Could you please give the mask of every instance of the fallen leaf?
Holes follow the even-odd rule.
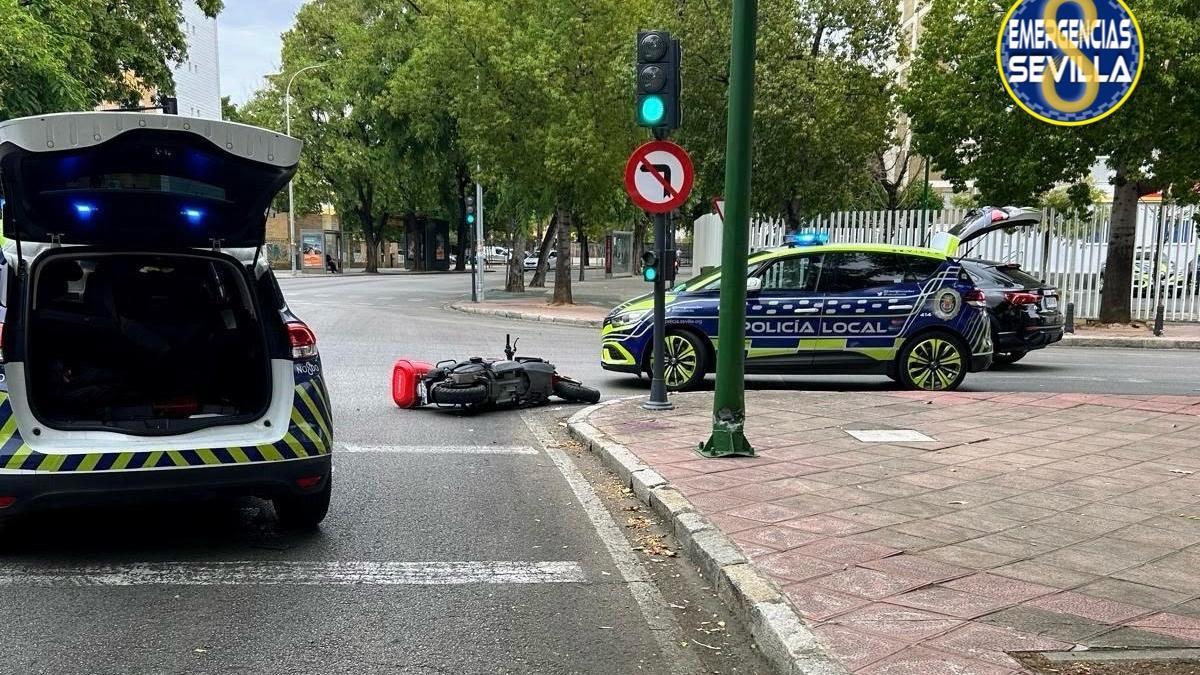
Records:
[[[1192,475],[1196,472],[1192,471],[1186,470],[1173,469],[1168,472],[1175,474],[1186,475]]]
[[[965,505],[968,503],[964,501],[960,501],[956,500],[957,501],[951,501],[946,503],[949,505]]]

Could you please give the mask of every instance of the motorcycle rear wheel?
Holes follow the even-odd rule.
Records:
[[[476,405],[484,403],[488,400],[488,386],[482,383],[465,386],[436,385],[430,388],[428,396],[430,401],[436,404],[449,405]]]
[[[555,395],[567,401],[575,402],[598,403],[602,392],[573,381],[563,379],[559,379],[553,383],[553,388]]]

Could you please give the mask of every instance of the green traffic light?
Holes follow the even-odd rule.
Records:
[[[468,214],[466,217],[466,222],[469,224],[474,224],[476,219],[474,214]]]
[[[656,280],[658,272],[656,267],[644,267],[643,272],[644,280],[652,282]]]
[[[647,96],[641,101],[639,112],[640,118],[643,124],[650,125],[657,125],[661,123],[665,116],[665,105],[661,96]]]

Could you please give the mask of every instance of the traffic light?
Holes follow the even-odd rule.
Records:
[[[467,224],[474,225],[476,221],[475,202],[475,198],[471,195],[467,195],[465,198],[465,220]]]
[[[648,282],[654,282],[659,278],[661,271],[661,266],[658,254],[654,251],[645,251],[642,256],[642,271],[643,279]]]
[[[674,282],[676,278],[676,273],[675,269],[676,261],[676,251],[669,248],[662,252],[660,267],[665,282],[670,283]]]
[[[679,41],[674,39],[666,31],[639,31],[638,36],[636,74],[636,119],[638,125],[646,128],[669,130],[678,128],[681,120],[680,102],[681,84],[681,50]]]

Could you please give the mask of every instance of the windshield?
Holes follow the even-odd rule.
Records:
[[[717,266],[673,287],[670,291],[675,293],[684,292],[711,291],[719,290],[720,286],[721,267]],[[769,253],[752,254],[748,261],[747,277],[751,276],[756,272],[759,265],[769,257]]]

